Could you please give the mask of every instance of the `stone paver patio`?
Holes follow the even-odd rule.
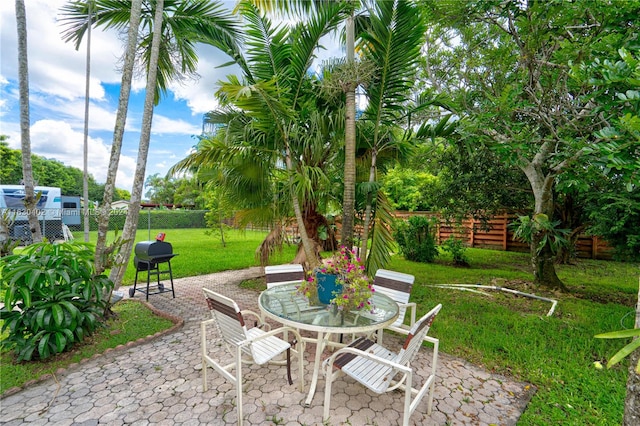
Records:
[[[148,301],[159,310],[180,319],[179,324],[172,332],[139,341],[107,352],[18,390],[9,390],[0,401],[0,424],[113,425],[232,425],[237,423],[234,388],[212,369],[208,374],[209,391],[203,392],[200,357],[200,321],[209,317],[200,288],[207,287],[234,298],[242,308],[257,311],[257,293],[237,287],[241,280],[261,276],[261,268],[245,269],[175,280],[176,299],[172,299],[170,293],[151,295]],[[531,386],[489,372],[441,352],[436,380],[433,411],[427,416],[427,397],[417,408],[409,423],[419,425],[514,425],[524,410],[534,391]],[[251,425],[322,425],[324,378],[320,377],[316,394],[311,407],[305,408],[301,404],[306,395],[297,389],[294,370],[294,385],[287,385],[283,366],[245,366],[244,423]],[[333,388],[331,425],[399,425],[402,410],[402,392],[378,395],[345,378],[335,381]],[[427,372],[431,358],[430,348],[424,348],[415,367],[420,371]],[[314,346],[307,344],[306,359],[313,362]],[[306,362],[306,386],[310,382],[312,363]],[[223,354],[223,346],[213,345],[214,350]],[[393,337],[385,338],[385,345],[393,345]],[[136,293],[136,299],[144,299],[144,294]]]

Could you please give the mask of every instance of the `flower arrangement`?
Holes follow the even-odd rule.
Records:
[[[342,246],[339,253],[319,267],[315,269],[303,284],[301,284],[297,291],[311,301],[317,300],[318,290],[318,273],[338,275],[335,282],[343,287],[340,293],[334,291],[334,296],[331,300],[331,305],[336,306],[338,310],[344,311],[366,309],[372,311],[374,307],[371,303],[370,299],[374,291],[372,284],[369,278],[365,273],[365,268],[361,260],[357,255],[355,250],[350,250]]]

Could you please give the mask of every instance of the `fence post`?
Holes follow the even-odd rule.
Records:
[[[591,253],[592,251],[592,259],[597,259],[598,255],[598,247],[597,249],[598,243],[598,237],[596,236],[592,236],[591,240],[592,248]]]
[[[508,218],[506,212],[503,216],[503,251],[507,251],[508,230]]]
[[[470,237],[470,247],[473,248],[474,248],[475,241],[475,220],[473,217],[470,222],[470,234],[469,239]]]

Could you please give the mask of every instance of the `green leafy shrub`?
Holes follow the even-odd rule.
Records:
[[[427,263],[432,262],[438,255],[438,250],[436,246],[434,237],[430,231],[430,222],[428,218],[420,216],[411,216],[408,220],[397,223],[394,237],[399,246],[401,252],[407,260]]]
[[[461,266],[469,266],[468,259],[466,252],[466,247],[461,239],[456,238],[451,234],[448,239],[441,244],[442,250],[451,254],[453,258],[453,264]]]
[[[206,224],[205,217],[206,211],[202,210],[166,210],[161,210],[141,211],[138,220],[138,229],[146,229],[150,228],[157,229],[174,229],[197,228],[205,228]],[[123,230],[126,217],[126,210],[113,210],[110,212],[109,225],[109,230]],[[90,218],[90,230],[95,232],[98,228],[98,217],[97,212],[91,212]]]
[[[1,331],[8,330],[8,337],[0,342],[3,348],[16,351],[17,361],[31,360],[35,354],[44,359],[67,350],[76,342],[81,341],[97,327],[107,304],[107,297],[114,285],[105,275],[94,275],[93,252],[89,244],[74,243],[38,243],[30,245],[21,253],[3,258],[0,267],[0,287],[4,292],[4,306],[0,311],[0,319],[4,320]]]

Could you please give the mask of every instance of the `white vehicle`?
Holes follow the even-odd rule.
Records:
[[[37,214],[43,236],[52,241],[63,238],[63,224],[72,225],[80,224],[80,197],[66,197],[61,195],[61,189],[54,187],[44,187],[36,186],[34,190],[38,201],[36,205]],[[29,241],[31,236],[29,229],[27,213],[24,203],[25,191],[23,185],[0,185],[0,213],[5,210],[11,211],[14,222],[10,230],[11,238]]]

